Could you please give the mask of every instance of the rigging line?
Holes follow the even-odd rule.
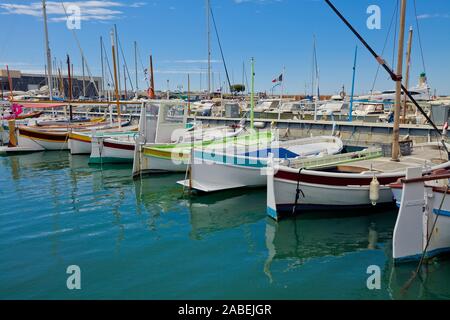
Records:
[[[249,85],[248,78],[245,66],[245,62],[244,64],[244,68],[245,82],[247,90],[248,92],[249,88]]]
[[[104,54],[104,58],[105,58],[109,73],[109,78],[108,80],[109,80],[113,79],[113,76],[110,64],[107,53],[105,47],[105,45],[103,45]],[[110,84],[109,81],[108,82],[108,88]]]
[[[94,80],[88,64],[88,62],[85,56],[79,41],[74,29],[71,29],[72,33],[76,41],[78,47],[83,58],[84,59],[87,71],[90,78],[90,80],[93,84],[97,95],[99,95],[99,91],[96,84]],[[61,1],[62,6],[67,19],[69,19],[66,8],[63,1]]]
[[[218,42],[219,48],[221,53],[222,59],[223,62],[226,75],[230,90],[230,92],[232,91],[231,88],[231,84],[228,71],[226,64],[222,47],[219,36],[215,19],[213,12],[212,7],[208,8],[210,9],[212,19],[215,30],[216,35]]]
[[[384,59],[375,52],[372,48],[349,22],[329,0],[324,0],[334,12],[360,41],[364,46],[383,67],[390,76],[392,80],[396,82],[400,80],[401,82],[401,75],[396,75],[394,71],[390,68]],[[436,125],[430,117],[417,102],[413,96],[405,86],[401,83],[401,88],[414,105],[430,124],[436,132],[438,136],[443,138],[443,134]],[[446,144],[442,141],[443,148],[448,152]]]
[[[145,75],[146,75],[145,80],[147,84],[147,86],[150,86],[149,79],[147,77],[148,72],[146,73],[146,68],[144,66],[141,56],[139,48],[139,44],[137,44],[138,58],[141,65],[142,70],[144,74]]]
[[[396,8],[395,13],[395,27],[393,37],[394,35],[393,42],[392,63],[392,70],[395,70],[396,58],[396,46],[397,42],[398,24],[398,20],[400,3],[399,0],[397,0]]]
[[[129,82],[131,86],[132,91],[134,91],[134,87],[132,81],[131,81],[132,79],[130,75],[126,60],[124,54],[122,46],[120,40],[120,38],[118,38],[118,43],[121,53],[124,63],[126,71],[127,71],[128,79]]]
[[[421,51],[421,55],[422,61],[423,71],[426,73],[425,61],[423,52],[423,48],[421,38],[420,32],[419,21],[417,13],[416,0],[413,1],[414,5],[414,10],[416,23],[417,29],[418,38],[419,46]]]
[[[424,56],[422,43],[420,31],[419,21],[418,17],[417,12],[416,0],[413,1],[414,5],[414,10],[416,23],[417,29],[418,40],[421,54],[421,58],[422,62],[423,72],[427,75]],[[431,100],[431,97],[430,88],[428,85],[428,89],[427,91],[428,95],[428,99]],[[429,86],[428,80],[427,83]]]
[[[392,16],[391,20],[386,37],[383,48],[381,54],[382,55],[384,55],[392,28],[393,23],[396,16],[396,12],[398,8],[399,7],[397,7]],[[372,96],[372,94],[376,84],[379,72],[381,66],[382,65],[378,64],[377,69],[375,76],[375,78],[370,92]]]

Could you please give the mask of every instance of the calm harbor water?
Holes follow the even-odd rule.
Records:
[[[422,281],[416,279],[406,292],[402,289],[416,267],[415,263],[393,267],[390,257],[392,233],[395,222],[395,210],[372,214],[361,213],[338,218],[332,214],[310,214],[276,223],[265,216],[265,190],[239,191],[194,197],[190,200],[182,197],[182,187],[175,184],[183,175],[160,175],[133,182],[129,166],[100,167],[88,165],[88,157],[72,156],[65,152],[44,152],[32,154],[0,158],[0,299],[446,299],[450,298],[450,261],[440,258],[428,265]],[[80,265],[82,290],[68,291],[66,268],[70,265]],[[372,265],[381,267],[381,290],[368,290],[366,269]]]

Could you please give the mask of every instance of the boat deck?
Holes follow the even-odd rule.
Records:
[[[390,157],[381,157],[372,159],[368,159],[352,162],[339,167],[344,170],[346,171],[357,172],[369,171],[390,172],[403,171],[411,167],[417,167],[429,165],[430,166],[444,163],[448,161],[448,155],[442,148],[436,144],[426,144],[428,145],[414,146],[413,149],[412,154],[408,156],[401,156],[399,162],[392,161]]]

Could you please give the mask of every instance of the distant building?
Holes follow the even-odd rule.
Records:
[[[32,90],[38,90],[42,87],[47,85],[47,79],[46,75],[40,74],[33,74],[23,73],[17,70],[9,70],[12,82],[13,91],[22,91],[26,92]],[[83,77],[79,76],[72,77],[72,94],[75,99],[83,95]],[[10,90],[7,70],[0,69],[0,89],[6,97]],[[99,95],[89,77],[85,77],[86,97],[95,97]],[[65,93],[65,97],[69,97],[69,81],[67,76],[62,75],[63,84]],[[59,77],[54,74],[53,85],[55,92],[59,92],[61,85]],[[102,91],[102,77],[92,77],[99,91]]]

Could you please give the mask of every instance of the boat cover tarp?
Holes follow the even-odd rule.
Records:
[[[67,106],[67,104],[55,103],[31,103],[26,102],[28,103],[20,103],[21,106],[25,108],[34,108],[38,109],[55,108]]]

